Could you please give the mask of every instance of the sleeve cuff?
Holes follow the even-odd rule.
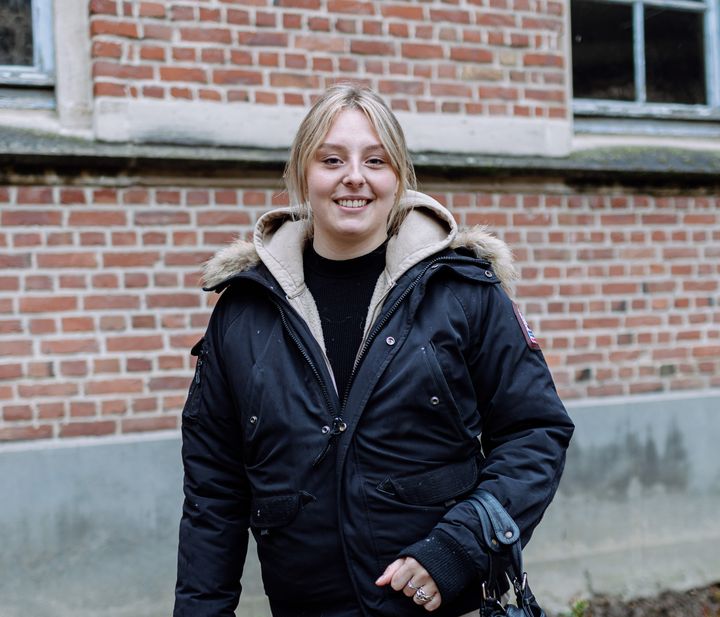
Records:
[[[460,544],[447,534],[436,528],[429,536],[405,549],[399,556],[407,556],[415,558],[430,574],[439,590],[444,604],[456,598],[470,582],[478,576],[476,565]]]

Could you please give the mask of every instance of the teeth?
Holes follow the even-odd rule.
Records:
[[[338,200],[337,202],[340,206],[350,208],[357,208],[365,206],[369,200]]]

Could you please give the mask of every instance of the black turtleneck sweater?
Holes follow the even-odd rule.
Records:
[[[305,281],[316,302],[321,321],[326,350],[335,378],[339,396],[342,401],[348,386],[354,363],[361,342],[370,301],[377,281],[385,266],[386,243],[366,255],[346,260],[331,260],[318,255],[312,246],[312,242],[308,242],[303,255]]]

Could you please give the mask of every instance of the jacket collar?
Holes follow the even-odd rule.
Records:
[[[497,277],[506,288],[515,276],[511,252],[504,243],[479,226],[459,232],[455,221],[447,209],[427,195],[414,191],[408,191],[399,205],[406,213],[397,233],[388,240],[385,269],[379,278],[371,298],[365,323],[364,340],[378,316],[384,300],[400,276],[422,260],[447,248],[463,248],[475,256],[491,263]],[[239,240],[219,252],[205,264],[203,282],[206,289],[222,287],[222,283],[262,262],[278,282],[286,296],[288,302],[305,321],[323,351],[325,347],[321,321],[316,304],[304,281],[302,254],[306,242],[309,238],[307,221],[294,219],[291,209],[283,208],[266,213],[257,221],[252,242]],[[333,372],[326,355],[325,360],[331,376]]]

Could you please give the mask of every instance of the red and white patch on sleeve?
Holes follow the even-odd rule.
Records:
[[[513,307],[515,315],[526,342],[529,348],[535,350],[541,350],[540,346],[533,332],[516,304],[513,302]]]

